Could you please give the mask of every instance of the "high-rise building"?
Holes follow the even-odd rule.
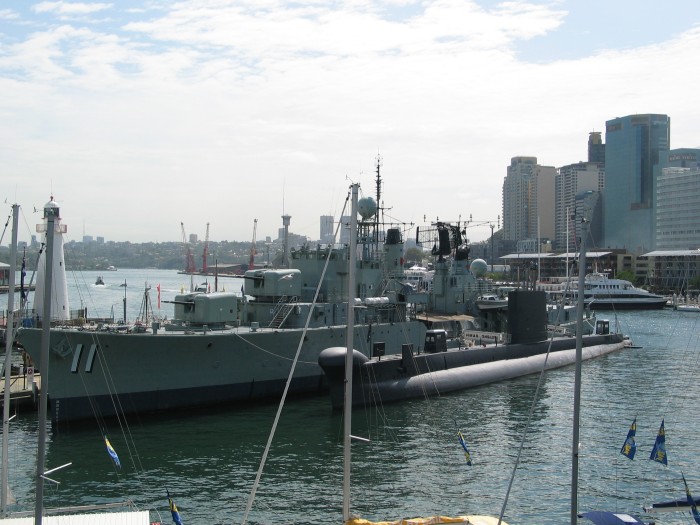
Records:
[[[594,162],[580,162],[575,164],[560,167],[556,176],[555,183],[555,249],[563,251],[575,251],[573,228],[571,218],[574,213],[576,204],[576,197],[579,193],[590,190],[601,193],[605,186],[605,171],[602,164]],[[591,223],[591,234],[596,245],[602,244],[602,236],[603,226],[598,213],[597,220]]]
[[[660,163],[662,168],[661,173],[655,180],[655,250],[681,250],[696,249],[700,247],[700,223],[697,218],[700,210],[700,149],[681,148],[667,151],[662,153]]]
[[[605,145],[602,141],[601,132],[589,132],[588,149],[588,162],[597,164],[603,166],[605,165]]]
[[[540,238],[553,238],[555,234],[555,185],[556,169],[551,166],[542,166],[537,163],[537,157],[512,157],[503,185],[503,223],[504,241],[521,241]]]
[[[341,223],[339,231],[338,242],[342,244],[349,244],[350,240],[350,230],[349,226],[350,222],[350,216],[343,216],[340,218]]]
[[[654,249],[655,232],[654,217],[654,174],[660,172],[659,162],[661,153],[670,150],[670,119],[667,115],[657,114],[644,114],[616,118],[606,122],[605,160],[606,180],[603,206],[605,246],[611,248],[622,248],[637,255]]]
[[[334,223],[333,216],[324,215],[320,217],[320,241],[323,243],[328,244],[333,242],[334,232]]]

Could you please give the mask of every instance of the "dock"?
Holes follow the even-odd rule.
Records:
[[[38,404],[39,394],[41,381],[40,374],[24,374],[20,375],[12,375],[10,386],[10,410],[17,410],[21,408],[26,408],[35,409]],[[1,382],[3,386],[0,390],[0,407],[4,406],[4,381]]]
[[[7,285],[0,285],[0,294],[8,294],[9,292],[9,286]],[[25,285],[25,291],[35,291],[35,285],[33,284],[31,285]],[[15,288],[15,292],[18,293],[20,292],[20,286],[16,284]]]

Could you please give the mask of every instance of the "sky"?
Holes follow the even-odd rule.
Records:
[[[512,156],[536,156],[540,164],[558,167],[587,159],[588,132],[605,130],[605,120],[637,113],[659,113],[671,116],[671,148],[700,147],[699,105],[700,3],[695,0],[664,2],[643,0],[529,1],[461,0],[361,0],[327,1],[225,0],[77,2],[29,1],[0,3],[0,199],[9,217],[13,202],[21,206],[19,240],[29,240],[41,218],[41,210],[52,194],[60,207],[68,241],[100,236],[108,241],[155,242],[181,241],[183,230],[204,239],[208,225],[211,241],[251,241],[257,218],[256,240],[277,236],[284,213],[291,216],[290,231],[318,240],[320,215],[341,215],[350,183],[360,182],[362,196],[375,196],[375,168],[380,157],[384,216],[413,238],[416,227],[436,221],[468,221],[467,236],[473,242],[487,239],[502,213],[502,183]]]

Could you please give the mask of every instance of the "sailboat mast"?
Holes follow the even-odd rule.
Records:
[[[577,496],[578,488],[579,453],[581,388],[582,372],[583,315],[585,306],[584,299],[584,291],[586,268],[586,238],[588,234],[588,221],[582,216],[581,229],[581,240],[578,267],[577,321],[576,328],[576,349],[574,395],[573,429],[572,436],[572,473],[571,496],[571,525],[576,525],[578,520],[578,500]]]
[[[37,475],[36,477],[35,525],[42,525],[44,476],[46,447],[46,429],[48,402],[49,348],[50,344],[51,315],[52,307],[51,293],[53,282],[53,258],[55,231],[55,222],[60,208],[47,205],[44,209],[44,217],[46,221],[46,236],[45,269],[43,298],[42,331],[40,360],[41,382],[38,419]]]
[[[351,426],[352,404],[353,341],[354,335],[354,308],[357,253],[357,216],[358,194],[358,184],[352,184],[351,191],[350,240],[348,255],[348,296],[346,342],[345,377],[344,406],[344,459],[343,492],[343,520],[345,524],[350,518],[350,494],[351,460]]]
[[[3,430],[2,458],[1,491],[1,508],[3,517],[7,515],[9,477],[8,472],[9,460],[8,456],[9,450],[9,441],[7,437],[9,433],[11,366],[12,347],[14,336],[14,304],[16,267],[19,206],[15,203],[12,207],[13,213],[13,221],[9,272],[6,335],[6,346],[4,383]]]

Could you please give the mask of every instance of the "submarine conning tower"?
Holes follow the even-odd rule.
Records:
[[[508,329],[511,343],[530,343],[543,341],[547,339],[546,295],[544,291],[515,290],[508,293]]]

